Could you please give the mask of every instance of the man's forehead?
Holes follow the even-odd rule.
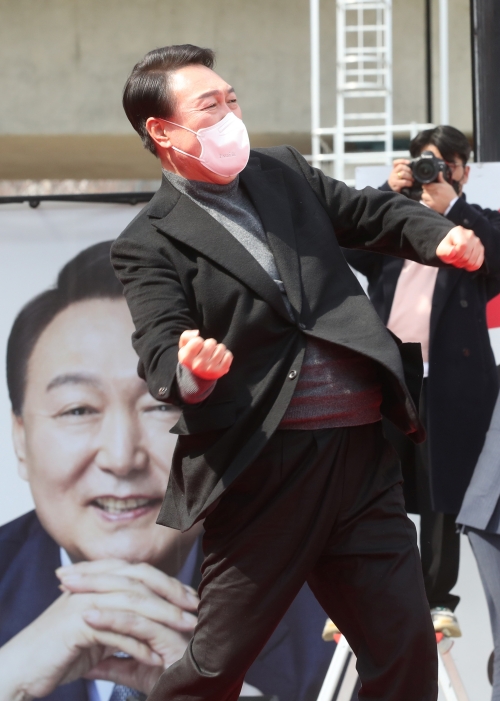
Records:
[[[176,92],[178,97],[192,101],[203,99],[222,92],[226,94],[230,92],[234,92],[234,88],[213,70],[205,66],[199,65],[187,66],[174,72],[171,77],[171,87]]]

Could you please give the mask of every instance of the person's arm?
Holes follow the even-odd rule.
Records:
[[[206,340],[201,338],[175,268],[167,255],[151,240],[146,239],[138,243],[127,238],[120,238],[112,245],[111,260],[117,275],[124,286],[125,295],[135,326],[132,343],[140,359],[138,367],[139,375],[147,381],[150,393],[160,401],[176,404],[185,403],[190,404],[199,403],[209,396],[218,378],[227,373],[232,361],[232,355],[223,344],[219,344],[213,339]]]
[[[360,191],[350,188],[343,183],[328,177],[321,171],[311,167],[294,148],[287,148],[329,215],[340,245],[347,248],[360,248],[413,260],[428,265],[439,266],[445,263],[474,270],[481,257],[477,249],[472,252],[473,260],[469,267],[470,248],[478,246],[472,232],[467,233],[453,226],[443,217],[418,203],[395,193],[382,192],[368,187]]]
[[[139,242],[123,237],[118,238],[113,244],[111,250],[111,261],[118,277],[124,286],[124,292],[135,326],[132,343],[140,359],[138,365],[138,374],[147,381],[150,394],[160,401],[178,404],[182,401],[177,388],[176,377],[180,336],[184,331],[197,328],[197,324],[179,279],[176,269],[162,248],[156,242],[152,235]]]

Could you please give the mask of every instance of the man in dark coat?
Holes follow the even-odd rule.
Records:
[[[419,569],[414,532],[404,512],[399,464],[381,434],[380,411],[417,441],[423,435],[415,404],[405,383],[402,356],[397,343],[387,332],[344,260],[339,245],[372,249],[436,265],[448,263],[473,269],[481,268],[486,242],[402,197],[369,189],[359,193],[311,168],[297,152],[287,147],[251,153],[234,89],[213,71],[213,52],[188,45],[154,50],[135,66],[124,91],[124,110],[146,146],[160,157],[164,175],[160,191],[112,246],[112,262],[123,285],[136,327],[133,342],[140,356],[139,373],[146,378],[153,396],[182,406],[183,416],[174,430],[180,435],[159,523],[185,529],[205,517],[204,556],[197,626],[186,655],[157,679],[150,700],[236,700],[245,673],[305,580],[350,642],[357,656],[363,699],[436,699],[436,645]],[[406,362],[413,349],[402,349]]]
[[[421,553],[425,585],[436,629],[459,637],[461,633],[454,611],[460,598],[450,593],[458,578],[460,543],[454,522],[484,442],[498,390],[497,372],[486,323],[486,303],[500,291],[500,259],[496,250],[491,247],[487,252],[485,264],[478,272],[445,268],[437,270],[414,263],[409,264],[397,258],[356,251],[345,251],[347,261],[368,278],[369,296],[382,321],[403,340],[421,342],[424,350],[425,375],[420,415],[426,425],[428,439],[417,447],[388,425],[387,433],[401,456],[405,481],[405,498],[408,511],[421,514]],[[500,239],[500,212],[468,204],[462,189],[468,178],[470,146],[465,136],[453,127],[441,126],[421,132],[411,143],[411,156],[416,157],[427,150],[447,163],[449,182],[441,174],[438,181],[422,187],[422,202],[454,224],[472,228],[480,238]],[[397,191],[415,186],[409,160],[398,159],[388,180],[380,190]]]

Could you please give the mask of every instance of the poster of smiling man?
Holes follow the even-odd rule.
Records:
[[[130,342],[133,322],[108,257],[111,242],[138,208],[108,205],[51,206],[45,203],[37,210],[10,206],[0,212],[3,233],[0,286],[5,303],[0,319],[0,337],[6,356],[6,387],[2,388],[0,425],[3,490],[0,533],[0,701],[22,698],[41,698],[53,701],[116,701],[145,698],[144,690],[169,666],[184,654],[196,623],[200,575],[202,523],[184,533],[155,524],[168,479],[176,437],[169,432],[180,416],[178,408],[154,399],[137,373],[137,357]],[[241,695],[277,698],[281,701],[315,701],[333,652],[333,645],[320,640],[326,616],[305,586],[249,671]]]

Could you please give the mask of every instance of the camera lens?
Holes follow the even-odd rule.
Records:
[[[437,178],[439,171],[438,164],[434,160],[421,158],[414,163],[412,169],[414,178],[419,182],[424,184],[433,182]]]

